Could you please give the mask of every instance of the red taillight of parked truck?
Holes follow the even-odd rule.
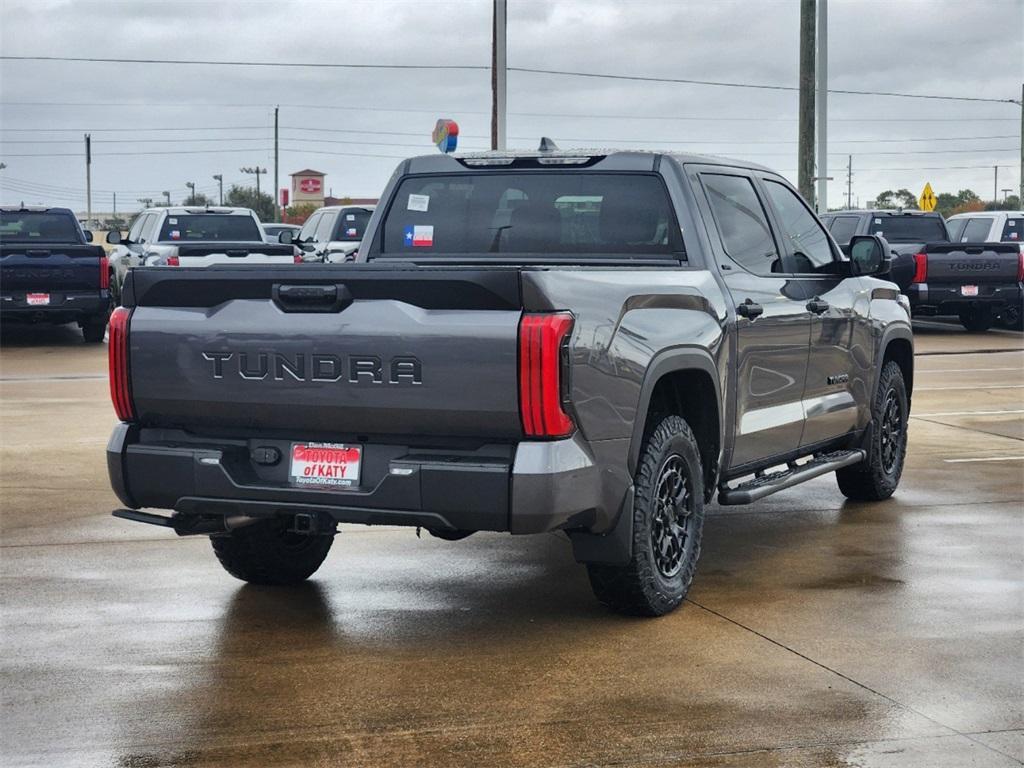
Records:
[[[128,327],[131,311],[123,307],[118,307],[110,315],[108,329],[108,352],[109,378],[111,397],[115,413],[120,420],[126,422],[132,421],[135,416],[130,391],[128,362]]]
[[[524,313],[519,324],[519,386],[520,412],[524,433],[531,437],[555,438],[569,436],[576,427],[566,409],[568,398],[568,371],[567,344],[574,322],[573,316],[566,312],[549,313]]]
[[[918,284],[927,282],[928,262],[926,253],[918,253],[913,256],[915,266],[915,270],[912,283]]]
[[[105,290],[109,289],[110,276],[109,271],[109,262],[107,256],[101,256],[100,259],[99,270],[100,268],[99,277],[99,286],[101,290]]]

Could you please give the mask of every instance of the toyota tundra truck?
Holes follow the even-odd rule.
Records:
[[[883,236],[892,247],[894,259],[890,276],[908,297],[914,317],[950,315],[958,317],[965,329],[972,332],[988,331],[998,317],[1008,315],[1021,306],[1024,281],[1024,252],[1016,242],[989,238],[987,229],[982,233],[974,228],[965,232],[961,222],[952,238],[946,223],[938,213],[884,210],[832,212],[822,218],[840,245],[854,235],[873,233]]]
[[[415,157],[400,164],[368,223],[356,264],[332,266],[132,270],[111,323],[110,384],[118,424],[106,448],[110,481],[123,506],[114,516],[208,537],[226,571],[250,583],[289,584],[311,577],[327,556],[338,523],[411,526],[450,541],[481,531],[567,534],[600,602],[619,612],[660,616],[679,606],[691,584],[699,555],[706,503],[748,504],[830,472],[847,498],[879,502],[894,493],[903,470],[913,377],[913,346],[907,301],[888,278],[890,246],[876,234],[852,237],[844,254],[792,186],[776,172],[744,162],[672,153],[551,150]]]
[[[2,322],[61,324],[77,322],[87,343],[101,343],[105,336],[108,317],[111,311],[110,269],[104,248],[91,244],[91,233],[83,230],[71,209],[40,206],[5,206],[0,209],[0,318]]]

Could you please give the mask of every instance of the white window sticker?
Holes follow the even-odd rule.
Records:
[[[407,209],[411,211],[419,211],[424,212],[428,211],[429,201],[429,195],[409,194]]]
[[[874,232],[875,237],[876,236],[880,236],[879,237],[883,236],[883,232],[880,230],[878,230]]]
[[[354,214],[346,214],[346,221],[353,221],[356,219],[355,218]]]
[[[873,222],[877,225],[882,223],[882,221],[880,218],[876,218]]]
[[[1011,219],[1007,222],[1009,227],[1010,226],[1012,227],[1016,225],[1016,221]]]
[[[176,225],[178,222],[176,218],[168,218],[168,223],[172,225]]]

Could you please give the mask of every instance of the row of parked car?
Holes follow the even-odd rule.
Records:
[[[87,341],[102,342],[108,314],[120,301],[126,275],[135,267],[205,267],[218,264],[257,265],[353,262],[374,209],[366,206],[334,206],[317,209],[302,226],[262,223],[252,210],[243,208],[178,206],[145,209],[135,218],[127,234],[114,230],[107,234],[108,251],[92,243],[92,233],[84,230],[68,208],[22,207],[0,209],[0,279],[3,285],[0,307],[5,320],[64,323],[78,321]],[[937,213],[883,210],[853,210],[827,213],[821,219],[840,246],[846,246],[854,235],[882,235],[893,249],[892,279],[910,301],[915,316],[957,316],[968,331],[981,332],[995,325],[1022,330],[1021,284],[1024,279],[1024,212],[987,212],[956,215],[946,221]]]

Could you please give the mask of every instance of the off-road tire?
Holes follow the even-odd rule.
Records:
[[[699,558],[704,517],[703,473],[697,441],[687,422],[678,415],[652,417],[653,427],[645,437],[635,478],[632,553],[630,561],[622,566],[592,563],[587,565],[591,586],[598,600],[613,611],[629,615],[660,616],[669,613],[680,605],[690,588]],[[670,468],[672,473],[685,476],[686,514],[675,519],[683,521],[686,531],[678,559],[678,570],[667,576],[662,570],[665,559],[664,550],[656,557],[654,539],[663,516],[659,516],[658,494]]]
[[[1014,305],[1005,308],[1001,314],[1000,321],[1002,326],[1007,329],[1020,331],[1024,329],[1024,311],[1020,306]]]
[[[908,401],[903,374],[897,363],[890,361],[883,368],[872,409],[872,433],[868,456],[863,462],[838,470],[836,474],[839,489],[848,499],[865,501],[880,501],[888,498],[895,492],[902,474],[907,447],[909,415]],[[891,395],[899,409],[899,434],[893,434],[892,425],[887,428],[886,421]],[[888,447],[894,439],[895,445]]]
[[[994,317],[991,311],[986,309],[980,309],[978,310],[969,310],[960,313],[959,318],[961,323],[966,330],[973,333],[978,333],[988,331],[994,323]]]
[[[90,344],[103,342],[106,332],[108,319],[105,315],[97,318],[90,318],[82,322],[81,327],[83,337],[85,342]]]
[[[299,583],[309,578],[323,563],[333,543],[333,535],[305,535],[287,531],[287,519],[281,518],[238,528],[229,534],[210,537],[211,544],[220,563],[227,572],[238,579],[254,584],[269,585],[289,585]]]

